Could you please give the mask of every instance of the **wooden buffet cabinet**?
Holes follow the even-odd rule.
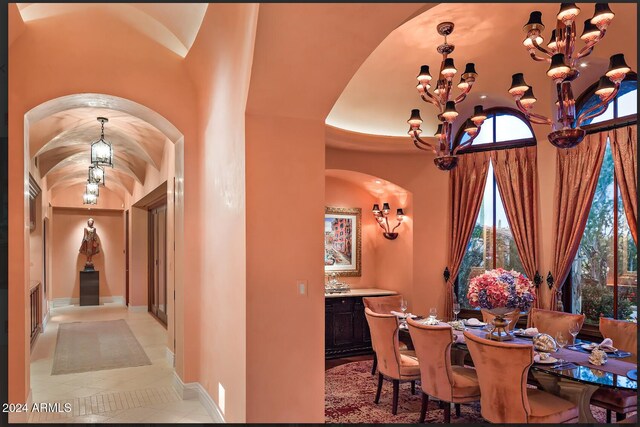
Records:
[[[393,295],[395,291],[367,288],[369,289],[353,289],[347,293],[333,294],[325,294],[325,358],[330,359],[372,353],[371,340],[368,326],[364,312],[363,297]]]

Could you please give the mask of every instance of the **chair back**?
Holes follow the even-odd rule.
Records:
[[[401,305],[402,295],[389,295],[391,296],[373,297],[363,297],[363,303],[366,308],[368,308],[375,313],[384,314],[390,314],[391,311],[401,311]]]
[[[531,326],[537,328],[540,333],[548,334],[555,339],[557,333],[561,332],[567,337],[570,344],[574,344],[573,339],[569,332],[570,328],[574,323],[578,323],[581,329],[585,319],[585,315],[581,314],[574,314],[536,308],[532,308],[530,312],[531,320]]]
[[[479,337],[465,330],[464,336],[475,367],[480,388],[481,400],[481,415],[491,423],[527,423],[529,414],[531,413],[526,390],[528,370],[533,363],[533,346],[526,344],[517,344],[493,341]]]
[[[389,377],[398,379],[400,376],[400,361],[401,357],[399,349],[399,340],[398,336],[399,324],[398,319],[395,315],[375,313],[365,306],[365,315],[369,326],[372,344],[377,356],[377,365],[379,372]]]
[[[453,401],[453,391],[454,379],[451,364],[450,352],[453,337],[451,325],[425,325],[408,318],[408,327],[420,367],[421,381],[421,388],[427,394],[440,400]]]
[[[601,317],[599,320],[599,329],[604,338],[609,338],[613,341],[613,345],[617,348],[624,351],[631,352],[631,356],[622,360],[637,362],[637,324],[632,322]]]
[[[518,309],[506,314],[505,318],[511,321],[509,323],[506,330],[510,331],[513,330],[521,315]],[[492,320],[496,317],[486,309],[480,309],[483,317],[483,322],[488,323],[492,322]]]

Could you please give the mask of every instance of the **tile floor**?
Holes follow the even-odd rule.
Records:
[[[71,306],[52,309],[51,318],[44,331],[34,345],[31,357],[31,377],[32,401],[36,403],[71,403],[71,412],[32,412],[29,416],[29,422],[84,423],[213,423],[212,419],[198,400],[182,400],[173,388],[173,370],[165,357],[166,331],[149,313],[131,312],[117,303],[89,307]],[[59,324],[64,322],[110,320],[125,319],[127,323],[151,360],[152,365],[61,375],[51,375],[51,371]]]

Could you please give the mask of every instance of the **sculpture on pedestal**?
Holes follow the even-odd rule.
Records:
[[[92,257],[100,252],[100,243],[94,223],[94,219],[89,218],[87,225],[84,229],[84,233],[81,245],[79,252],[87,257],[85,265],[85,270],[94,270],[94,266],[92,261]]]

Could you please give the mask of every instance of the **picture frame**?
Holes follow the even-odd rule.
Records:
[[[334,273],[340,276],[353,276],[357,277],[361,276],[361,208],[325,207],[325,274]]]

